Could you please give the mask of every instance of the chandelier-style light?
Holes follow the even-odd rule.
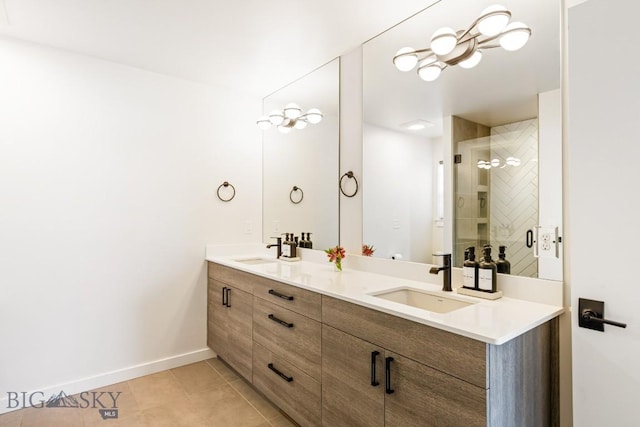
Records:
[[[520,166],[521,162],[520,158],[511,157],[507,157],[505,161],[501,162],[499,158],[495,158],[489,161],[481,160],[477,161],[477,167],[481,169],[502,168],[509,166],[517,167]]]
[[[260,117],[257,121],[258,127],[262,130],[268,130],[273,124],[281,133],[289,133],[293,129],[304,129],[309,124],[317,124],[322,120],[323,115],[319,109],[313,108],[303,114],[301,109],[296,103],[288,103],[282,111],[278,110],[274,110],[267,116]]]
[[[508,51],[514,51],[523,47],[529,39],[531,34],[531,29],[521,22],[509,22],[511,18],[511,12],[501,5],[492,5],[484,10],[468,29],[456,31],[448,27],[438,29],[432,36],[430,47],[417,50],[410,47],[402,47],[393,58],[394,65],[401,71],[409,71],[417,67],[417,73],[424,81],[435,81],[447,66],[459,65],[464,68],[473,68],[481,61],[483,50],[501,46]]]

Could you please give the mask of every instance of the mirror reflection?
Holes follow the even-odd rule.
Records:
[[[494,3],[490,1],[467,2],[460,0],[442,0],[363,45],[363,97],[364,109],[363,172],[363,243],[376,246],[375,256],[419,262],[435,263],[431,255],[439,251],[454,252],[454,265],[462,266],[465,247],[475,246],[478,254],[485,243],[492,246],[494,258],[498,258],[499,246],[506,246],[507,259],[512,263],[512,274],[538,277],[538,260],[525,244],[526,232],[539,224],[539,210],[545,199],[538,186],[539,177],[547,172],[538,162],[538,149],[549,142],[542,137],[545,124],[540,119],[538,96],[560,96],[560,0],[523,1],[517,0],[500,2],[511,13],[509,28],[524,29],[515,21],[524,22],[531,35],[518,50],[509,49],[493,33],[484,36],[477,26],[473,27]],[[434,45],[435,39],[451,38],[452,34],[467,43],[447,53]],[[469,47],[484,46],[479,63]],[[438,50],[439,54],[434,55],[422,49]]]
[[[306,241],[310,241],[313,248],[320,249],[338,244],[338,192],[335,185],[338,174],[339,136],[339,59],[336,59],[263,99],[263,116],[257,122],[263,132],[263,242],[271,242],[273,237],[285,237],[284,233],[293,233],[300,241],[304,232]]]

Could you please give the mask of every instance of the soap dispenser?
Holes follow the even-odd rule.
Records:
[[[288,233],[282,233],[285,237],[285,239],[282,243],[282,257],[289,258],[291,257],[291,255],[290,234]]]
[[[475,247],[470,247],[465,250],[465,256],[466,258],[463,264],[463,288],[478,290],[478,273],[479,263],[475,259]]]
[[[483,249],[484,256],[483,260],[479,263],[478,276],[478,286],[479,290],[492,293],[497,291],[497,268],[496,264],[491,257],[491,245],[485,245]]]
[[[497,269],[497,273],[510,274],[510,263],[506,258],[505,249],[506,251],[506,246],[501,245],[500,247],[499,245],[499,258],[496,262]]]
[[[311,239],[311,232],[307,232],[307,248],[312,250],[313,246]]]

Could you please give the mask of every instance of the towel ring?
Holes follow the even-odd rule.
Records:
[[[220,200],[224,202],[228,202],[232,200],[235,197],[236,193],[235,187],[233,185],[226,181],[225,181],[218,187],[217,192],[217,196]],[[220,190],[224,187],[230,187],[234,191],[233,192],[230,198],[226,199],[222,198],[220,194]]]
[[[349,171],[344,174],[341,177],[339,182],[339,186],[341,193],[347,197],[353,197],[357,194],[359,187],[358,182],[352,171]],[[350,195],[345,193],[343,189],[343,179],[346,177],[354,180],[356,185],[355,191],[351,194]]]
[[[303,200],[304,196],[304,194],[301,188],[296,186],[293,186],[289,196],[290,200],[293,204],[298,204]],[[295,201],[294,202],[293,196],[294,192],[298,192],[299,191],[300,192],[300,196],[299,200]]]

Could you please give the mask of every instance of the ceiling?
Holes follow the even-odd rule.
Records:
[[[21,39],[185,79],[201,83],[227,86],[262,97],[350,50],[409,16],[423,9],[436,0],[334,0],[311,1],[289,0],[70,0],[0,0],[0,35]]]

